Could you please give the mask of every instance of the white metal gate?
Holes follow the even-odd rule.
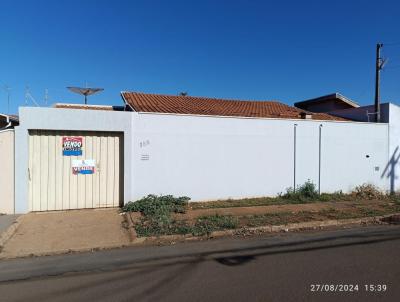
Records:
[[[29,134],[29,211],[42,211],[106,207],[116,207],[122,204],[123,200],[123,134],[111,132],[91,132],[31,130]],[[63,139],[77,138],[82,142],[81,155],[68,156],[63,154]],[[89,170],[84,170],[88,167],[72,169],[83,160],[94,164]],[[80,174],[85,172],[93,174]]]

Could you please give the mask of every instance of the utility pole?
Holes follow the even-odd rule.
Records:
[[[375,88],[375,114],[376,112],[375,118],[375,122],[379,123],[381,119],[380,104],[380,70],[382,69],[384,62],[381,57],[380,53],[383,46],[383,44],[379,42],[376,46],[376,67]]]

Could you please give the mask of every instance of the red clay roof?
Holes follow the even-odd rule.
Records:
[[[309,113],[309,112],[275,101],[255,101],[235,100],[219,99],[202,97],[182,96],[178,96],[150,94],[131,92],[122,92],[122,96],[125,102],[132,107],[133,111],[140,112],[167,113],[224,116],[256,117],[263,118],[281,118],[300,119],[302,113]],[[345,121],[345,119],[324,113],[312,113],[312,119],[317,120],[334,120]]]

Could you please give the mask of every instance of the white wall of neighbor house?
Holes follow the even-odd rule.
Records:
[[[14,130],[5,130],[0,132],[0,157],[2,162],[0,166],[0,213],[7,214],[14,214]]]
[[[133,113],[134,157],[131,162],[134,181],[134,198],[136,199],[148,194],[163,194],[186,195],[197,201],[227,198],[238,198],[260,196],[273,196],[289,187],[298,186],[309,179],[318,186],[320,182],[322,192],[333,192],[339,190],[346,192],[363,183],[372,183],[384,190],[388,190],[388,180],[380,175],[388,160],[388,125],[367,123],[245,118],[214,117],[166,114],[143,114]],[[296,166],[294,152],[295,142],[294,135],[296,127]],[[319,152],[321,130],[321,158]]]
[[[370,106],[365,106],[354,108],[345,109],[330,111],[329,114],[349,119],[354,121],[367,122],[375,122],[375,105],[368,105]],[[382,103],[381,106],[381,122],[385,123],[389,123],[389,108],[394,104],[386,103]]]

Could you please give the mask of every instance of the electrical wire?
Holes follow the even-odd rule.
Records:
[[[384,48],[386,46],[396,46],[400,45],[400,42],[396,42],[392,43],[383,43]]]

